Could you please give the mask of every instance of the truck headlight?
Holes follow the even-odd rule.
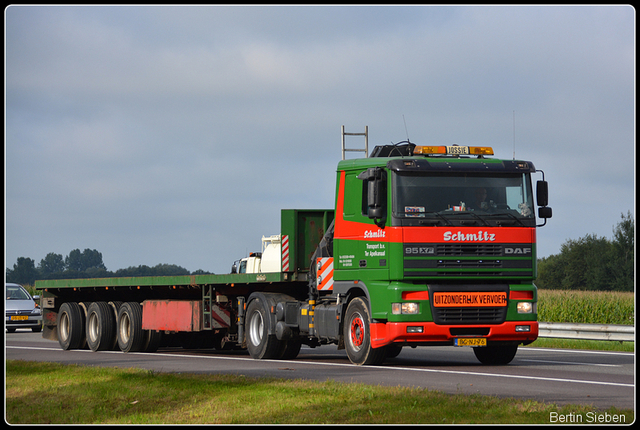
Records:
[[[408,302],[410,303],[392,303],[392,314],[396,315],[405,314],[419,314],[419,303],[414,303]]]
[[[517,305],[517,312],[520,313],[532,313],[533,309],[532,303],[530,302],[518,302]]]

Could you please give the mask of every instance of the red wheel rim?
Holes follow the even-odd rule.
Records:
[[[351,326],[351,337],[352,345],[357,348],[361,347],[364,341],[364,325],[363,321],[358,314],[352,321]]]

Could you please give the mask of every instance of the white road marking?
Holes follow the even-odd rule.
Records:
[[[287,360],[260,360],[260,362],[266,362],[275,363],[281,366],[286,363],[293,365],[327,366],[344,367],[362,367],[368,370],[387,370],[430,373],[452,374],[470,376],[480,376],[494,378],[521,379],[526,380],[544,381],[566,383],[576,383],[594,385],[616,386],[634,388],[634,384],[608,382],[548,377],[518,375],[502,374],[495,374],[491,373],[421,368],[368,366],[358,366],[351,364],[299,361]],[[148,353],[137,352],[133,353],[131,352],[127,355],[151,355],[156,356],[193,358],[219,360],[248,361],[257,361],[249,357],[198,356],[200,355],[170,354],[160,352]],[[7,349],[52,350],[61,350],[57,348],[6,346]],[[101,351],[100,353],[108,353],[123,354],[120,351]],[[89,350],[74,350],[74,352],[81,352],[96,353]]]

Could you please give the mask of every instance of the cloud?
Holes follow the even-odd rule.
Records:
[[[109,6],[10,6],[6,12],[6,240],[8,265],[22,255],[39,260],[49,252],[65,254],[76,248],[98,248],[110,271],[131,265],[167,263],[219,272],[226,271],[231,261],[260,246],[260,236],[278,233],[280,208],[332,207],[335,189],[335,168],[340,156],[340,125],[357,132],[369,125],[370,147],[407,138],[419,143],[492,145],[498,157],[511,158],[514,144],[514,110],[516,155],[534,162],[549,179],[554,217],[538,234],[541,255],[557,252],[562,241],[592,233],[609,235],[620,214],[633,208],[635,192],[635,15],[632,7],[562,7],[260,6]]]

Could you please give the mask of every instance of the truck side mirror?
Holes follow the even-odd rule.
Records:
[[[546,207],[542,207],[538,208],[538,217],[542,219],[552,218],[552,208],[545,206]]]
[[[370,219],[374,219],[376,223],[379,227],[384,226],[386,219],[386,214],[387,210],[386,205],[386,189],[387,177],[386,172],[381,168],[378,167],[374,168],[370,168],[358,175],[358,179],[366,181],[367,191],[367,214]]]
[[[537,205],[539,206],[538,211],[538,217],[545,220],[543,224],[537,227],[545,226],[547,219],[552,217],[552,209],[546,205],[548,205],[548,183],[543,180],[537,182],[536,187],[536,197]]]
[[[537,205],[543,207],[548,206],[548,183],[543,180],[537,182],[536,193]]]

